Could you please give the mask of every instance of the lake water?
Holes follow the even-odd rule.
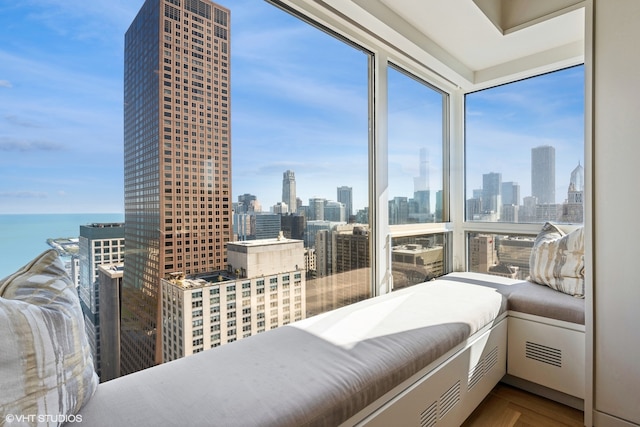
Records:
[[[30,261],[42,252],[51,248],[46,242],[47,238],[79,237],[79,226],[94,223],[124,222],[124,213],[106,213],[103,214],[0,214],[0,278],[6,277]]]

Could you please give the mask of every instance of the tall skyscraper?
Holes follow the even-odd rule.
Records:
[[[574,191],[584,191],[584,169],[579,162],[575,169],[572,172],[570,178],[570,183],[573,187]]]
[[[345,206],[345,210],[348,222],[350,216],[353,215],[353,202],[352,187],[345,186],[337,187],[337,201],[341,203]]]
[[[502,202],[503,205],[513,205],[517,206],[520,205],[520,185],[516,182],[503,182],[501,186],[501,190]]]
[[[283,173],[282,198],[282,202],[286,203],[289,208],[289,213],[297,213],[296,183],[295,178],[295,174],[292,170],[288,170]]]
[[[160,281],[167,273],[180,271],[189,274],[225,268],[226,264],[225,243],[231,239],[231,229],[230,80],[230,11],[207,0],[146,0],[125,35],[124,87],[125,227],[126,250],[122,302],[122,373],[127,374],[162,362],[159,298]]]
[[[502,183],[501,179],[502,177],[500,173],[491,172],[487,174],[483,174],[482,208],[485,212],[488,211],[499,213],[502,203]]]
[[[428,149],[423,147],[419,152],[419,156],[420,160],[419,165],[419,176],[414,178],[414,199],[418,204],[418,213],[431,213],[429,180],[429,172]]]
[[[532,149],[531,154],[531,174],[532,196],[536,197],[539,204],[555,204],[555,148],[551,146],[540,146]]]

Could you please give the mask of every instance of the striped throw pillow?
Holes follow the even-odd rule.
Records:
[[[548,286],[561,292],[578,297],[584,297],[584,228],[580,227],[569,233],[565,233],[552,223],[546,222],[536,239],[530,257],[530,281]]]
[[[85,334],[84,321],[76,288],[67,274],[56,251],[49,249],[14,274],[0,281],[0,416],[4,419],[27,420],[28,425],[58,425],[77,412],[91,397],[96,389],[98,382],[89,345]]]

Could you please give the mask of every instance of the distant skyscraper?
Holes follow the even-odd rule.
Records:
[[[429,168],[428,153],[427,148],[422,147],[419,151],[419,176],[414,178],[414,192],[420,191],[424,191],[429,190]]]
[[[306,226],[306,218],[304,215],[294,214],[281,215],[281,229],[285,237],[291,239],[303,240]]]
[[[309,220],[320,221],[324,220],[324,207],[327,201],[323,198],[310,198],[309,201]]]
[[[342,186],[337,188],[337,201],[345,205],[345,209],[346,215],[348,220],[351,215],[353,215],[352,189],[352,187]]]
[[[562,218],[560,219],[564,222],[581,223],[584,221],[584,174],[583,167],[579,164],[571,173],[570,182],[567,194],[567,200],[563,207]]]
[[[418,204],[418,213],[424,213],[428,214],[431,213],[429,179],[429,168],[428,153],[427,149],[423,147],[419,152],[420,159],[419,166],[419,176],[414,178],[414,199]]]
[[[551,146],[540,146],[532,149],[531,156],[531,182],[532,186],[531,195],[537,198],[539,204],[555,204],[555,148]]]
[[[84,316],[86,333],[93,355],[96,371],[101,377],[101,358],[99,284],[98,280],[99,274],[99,266],[109,264],[122,262],[124,258],[124,223],[95,223],[80,226],[79,234],[79,249],[78,253],[80,277],[79,293],[81,306]]]
[[[348,219],[345,211],[345,207],[343,203],[332,201],[326,201],[324,208],[324,219],[328,221],[341,222],[347,222]]]
[[[576,168],[572,171],[570,179],[570,183],[573,187],[573,191],[584,191],[584,169],[579,162]]]
[[[502,189],[501,174],[499,173],[492,172],[487,174],[483,174],[483,181],[482,204],[483,211],[487,212],[488,211],[498,213],[500,212],[500,208],[502,204],[501,191]]]
[[[435,219],[437,223],[443,220],[443,191],[439,189],[436,193],[435,215]]]
[[[245,193],[245,194],[238,196],[238,204],[239,208],[236,213],[261,212],[261,205],[256,196],[251,194]]]
[[[513,205],[518,206],[520,203],[520,185],[516,182],[504,182],[501,187],[502,205]]]
[[[286,203],[289,208],[289,213],[295,213],[297,210],[296,185],[295,174],[292,170],[288,170],[283,173],[282,198],[282,202]]]
[[[389,214],[389,225],[404,224],[409,223],[409,205],[407,197],[394,197],[393,200],[389,200],[388,204]]]
[[[251,240],[258,239],[258,240],[265,239],[272,239],[278,237],[281,230],[281,214],[258,214],[251,217],[254,222],[253,226],[254,236]]]
[[[146,0],[125,35],[124,76],[124,141],[125,225],[126,251],[122,295],[122,374],[131,373],[162,362],[162,324],[159,309],[160,279],[170,272],[198,273],[226,267],[226,244],[232,237],[230,109],[230,11],[207,0]]]

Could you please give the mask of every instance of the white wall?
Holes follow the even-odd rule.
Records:
[[[640,183],[640,10],[640,0],[593,0],[594,11],[593,54],[593,167],[594,188],[592,202],[593,246],[594,346],[594,425],[630,425],[620,420],[640,424],[640,273],[637,267],[640,259],[640,228],[638,224],[640,201],[637,188]]]

